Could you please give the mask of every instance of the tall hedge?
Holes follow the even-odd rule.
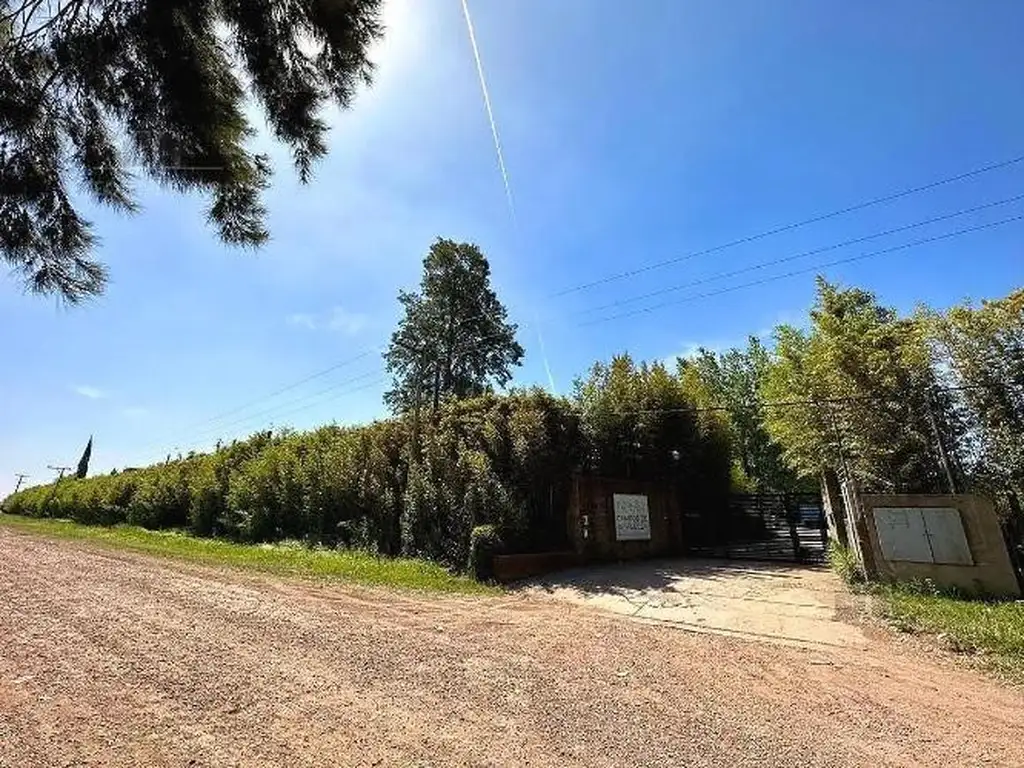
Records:
[[[464,569],[469,561],[473,529],[490,525],[509,551],[540,551],[566,546],[565,515],[574,471],[627,471],[650,477],[691,477],[706,470],[709,440],[675,388],[670,398],[645,397],[631,405],[680,408],[660,421],[647,417],[631,434],[628,466],[617,466],[622,448],[619,438],[628,416],[608,424],[609,411],[534,390],[455,401],[422,415],[417,456],[413,454],[411,418],[403,417],[350,428],[330,426],[303,433],[261,433],[211,452],[134,470],[27,489],[6,499],[6,510],[28,516],[69,518],[87,524],[129,523],[151,528],[184,528],[196,534],[252,542],[298,539],[331,546],[359,547],[387,555],[412,554]]]

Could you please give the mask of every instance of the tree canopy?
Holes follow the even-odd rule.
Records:
[[[960,451],[960,462],[966,465],[969,477],[980,487],[995,492],[1014,491],[1018,497],[1024,497],[1024,289],[1019,289],[1003,299],[983,302],[979,307],[968,304],[955,307],[945,314],[933,313],[929,316],[933,333],[936,368],[943,371],[958,395],[955,404],[965,423],[964,437]]]
[[[76,302],[103,291],[107,270],[92,257],[96,235],[73,196],[73,185],[78,181],[97,203],[128,213],[138,209],[132,186],[134,171],[178,192],[200,192],[208,198],[207,219],[225,243],[256,247],[268,238],[261,198],[272,172],[267,156],[251,152],[246,143],[255,133],[245,112],[249,99],[261,106],[273,137],[288,146],[301,181],[308,181],[315,161],[327,152],[323,107],[331,103],[348,108],[360,83],[369,83],[372,68],[366,50],[382,33],[377,0],[0,0],[0,253],[32,291]]]
[[[765,401],[788,404],[766,408],[765,424],[770,435],[785,447],[785,458],[804,475],[815,475],[819,470],[844,465],[869,487],[887,491],[924,492],[945,489],[937,435],[941,429],[948,439],[956,440],[956,424],[948,397],[942,392],[929,350],[926,326],[916,317],[900,318],[894,310],[880,305],[873,294],[859,289],[845,289],[820,279],[809,331],[784,326],[777,329],[775,354],[762,390]]]
[[[706,407],[722,408],[722,415],[727,423],[737,465],[737,485],[755,491],[791,491],[799,484],[796,475],[783,459],[781,446],[770,436],[764,426],[765,411],[760,391],[771,363],[770,351],[755,337],[750,337],[746,349],[733,348],[717,354],[703,348],[692,358],[679,360],[680,375],[685,380],[692,376],[703,395]]]
[[[730,440],[726,424],[717,412],[700,410],[702,403],[686,375],[675,375],[659,363],[637,365],[628,354],[614,356],[609,363],[597,362],[586,376],[575,381],[573,401],[580,412],[588,449],[585,468],[604,476],[676,482],[684,489],[688,507],[703,512],[721,508],[730,487]]]
[[[431,246],[424,260],[419,292],[400,292],[399,296],[404,312],[385,355],[386,365],[393,378],[392,389],[385,394],[385,401],[395,411],[403,411],[413,406],[418,395],[436,409],[445,398],[464,398],[486,393],[493,384],[502,386],[511,381],[511,369],[520,364],[525,351],[516,340],[517,325],[507,322],[507,311],[491,286],[489,262],[476,245],[438,238]]]

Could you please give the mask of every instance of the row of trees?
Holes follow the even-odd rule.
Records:
[[[855,288],[844,289],[819,279],[816,300],[806,328],[783,325],[775,329],[773,350],[752,338],[747,348],[716,354],[704,351],[680,364],[682,372],[698,379],[710,403],[723,407],[738,483],[754,489],[789,490],[841,469],[855,477],[865,489],[902,492],[977,491],[993,495],[1012,512],[1024,492],[1024,289],[1002,299],[958,306],[942,313],[922,306],[907,316],[879,304],[874,294]]]
[[[399,294],[405,312],[384,358],[394,381],[385,398],[396,414],[390,419],[355,428],[326,427],[305,434],[263,432],[215,451],[124,473],[87,479],[81,470],[74,479],[22,491],[6,501],[7,510],[31,515],[68,517],[85,523],[131,523],[153,528],[188,528],[195,534],[253,541],[295,538],[317,543],[363,547],[390,555],[401,553],[423,556],[457,566],[465,565],[475,526],[490,525],[511,549],[528,550],[565,546],[565,515],[574,473],[580,471],[681,483],[694,490],[690,497],[703,508],[719,507],[730,490],[730,437],[726,420],[701,408],[699,381],[659,365],[636,365],[626,354],[596,366],[578,383],[573,398],[555,398],[537,390],[496,396],[493,388],[505,385],[524,354],[505,310],[492,287],[488,262],[477,246],[438,238],[426,254],[419,291]]]

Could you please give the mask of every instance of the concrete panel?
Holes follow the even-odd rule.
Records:
[[[878,507],[873,510],[874,523],[883,558],[890,561],[925,563],[933,563],[934,559],[921,509],[911,507],[899,508]]]
[[[909,581],[929,579],[940,585],[959,588],[969,593],[1013,597],[1019,596],[1021,592],[992,503],[987,499],[975,495],[917,494],[876,495],[867,494],[860,496],[860,502],[865,511],[882,508],[955,509],[959,514],[973,564],[964,564],[891,560],[885,557],[876,526],[871,524],[875,516],[870,511],[865,514],[866,525],[858,526],[857,535],[861,540],[868,576],[888,581]]]
[[[924,519],[924,524],[930,543],[934,562],[938,564],[969,565],[974,564],[959,511],[951,508],[924,508],[920,510]]]

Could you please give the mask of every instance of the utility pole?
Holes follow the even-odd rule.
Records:
[[[14,493],[18,492],[24,480],[30,476],[24,473],[17,473],[16,475],[17,481]]]
[[[56,495],[59,484],[62,480],[66,472],[70,471],[71,467],[48,465],[48,468],[59,473],[58,477],[54,483],[50,494],[44,506],[48,508]]]
[[[59,483],[63,478],[65,473],[70,471],[72,469],[71,467],[59,466],[48,465],[48,469],[59,472],[59,474],[56,482]]]

